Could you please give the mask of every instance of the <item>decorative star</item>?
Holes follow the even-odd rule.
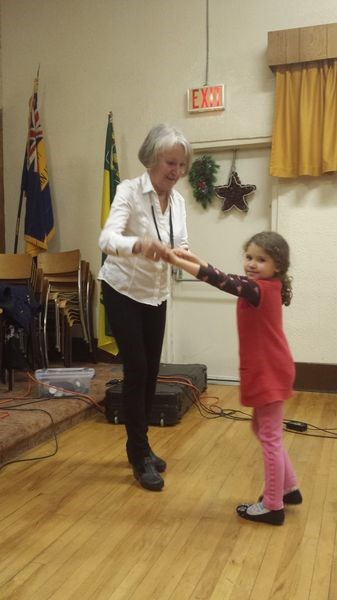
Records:
[[[216,196],[223,199],[222,211],[226,212],[234,207],[243,212],[248,212],[249,207],[246,201],[246,197],[252,194],[256,190],[256,186],[251,184],[242,185],[239,177],[236,171],[232,169],[229,179],[228,184],[223,186],[216,186],[214,189]]]

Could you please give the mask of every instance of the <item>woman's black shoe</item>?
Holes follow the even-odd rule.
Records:
[[[165,471],[167,466],[166,462],[162,458],[158,457],[150,448],[148,456],[150,458],[154,465],[157,471],[161,473]],[[126,445],[126,450],[129,463],[132,464],[133,461],[129,452],[128,445]]]
[[[159,457],[151,450],[150,449],[149,455],[157,471],[160,472],[160,473],[165,471],[167,466],[165,460]]]
[[[150,456],[144,458],[144,461],[140,464],[133,464],[132,466],[135,479],[139,482],[141,486],[147,489],[154,491],[160,491],[164,485],[164,481],[158,472],[154,465],[153,461]]]

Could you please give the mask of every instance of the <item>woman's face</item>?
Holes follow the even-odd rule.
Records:
[[[185,175],[187,164],[185,150],[183,146],[179,144],[176,144],[170,149],[158,154],[157,161],[153,166],[149,168],[149,175],[154,188],[158,194],[168,193],[174,186],[181,177]]]

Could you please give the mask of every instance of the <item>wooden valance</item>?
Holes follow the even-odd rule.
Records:
[[[328,24],[268,32],[268,46],[267,57],[269,66],[273,71],[278,65],[283,65],[328,59],[337,58],[337,23],[332,23]]]

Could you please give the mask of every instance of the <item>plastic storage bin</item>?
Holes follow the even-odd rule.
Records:
[[[88,394],[90,387],[90,383],[95,374],[95,370],[92,368],[51,368],[49,369],[40,369],[35,371],[35,377],[38,381],[38,393],[40,398],[44,397],[49,398],[53,397],[55,398],[75,396],[73,394]]]

